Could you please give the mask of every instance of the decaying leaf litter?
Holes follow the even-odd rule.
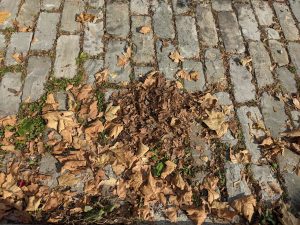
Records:
[[[204,128],[202,133],[197,134],[209,143],[219,139],[230,129],[235,134],[236,128],[229,125],[227,118],[231,110],[231,106],[219,106],[217,98],[208,93],[189,93],[183,89],[179,81],[168,81],[157,72],[153,72],[139,81],[135,81],[115,91],[108,101],[104,101],[104,88],[109,75],[108,69],[96,74],[96,85],[81,85],[77,87],[70,85],[67,88],[68,97],[67,110],[61,110],[53,92],[49,92],[44,99],[39,112],[33,111],[22,117],[10,116],[0,120],[1,134],[1,150],[5,152],[0,177],[0,218],[18,222],[45,221],[53,223],[104,223],[108,224],[129,223],[138,220],[151,221],[155,213],[159,210],[172,222],[177,221],[178,213],[183,212],[197,224],[202,224],[209,215],[228,221],[238,221],[243,224],[254,222],[254,217],[260,213],[262,206],[255,195],[243,196],[229,202],[220,197],[220,178],[216,175],[217,162],[212,163],[206,168],[207,174],[201,183],[193,177],[194,172],[201,170],[193,161],[190,150],[203,151],[202,146],[192,146],[190,142],[191,128],[194,124],[202,124]],[[270,161],[274,155],[282,152],[282,144],[266,136],[262,143],[262,148],[269,149],[267,157]],[[237,152],[230,151],[230,161],[235,162],[251,163],[251,157],[245,148]],[[299,154],[299,130],[285,133],[286,138],[294,139],[284,143],[291,145]],[[38,130],[33,126],[32,117],[42,121],[43,127],[36,132],[21,131],[26,121],[31,131]],[[44,157],[55,162],[55,167],[45,169],[40,162]],[[128,49],[119,59],[120,66],[125,65],[131,53]],[[291,214],[285,213],[282,218],[287,221],[295,219]],[[214,154],[224,154],[223,149],[214,148]],[[197,79],[196,75],[191,74],[181,79]],[[22,144],[22,151],[18,150]]]

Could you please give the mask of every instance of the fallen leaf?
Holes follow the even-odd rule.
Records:
[[[9,12],[4,11],[0,12],[0,24],[4,24],[4,23],[11,15],[11,13]]]
[[[300,129],[295,129],[297,130],[294,130],[286,132],[281,133],[282,136],[289,137],[300,137]]]
[[[138,157],[141,157],[145,155],[145,153],[149,151],[149,147],[145,145],[144,145],[141,141],[139,147],[137,154]]]
[[[17,63],[22,63],[24,60],[23,54],[19,53],[16,53],[12,55],[12,59],[13,57]]]
[[[131,58],[131,53],[132,55],[131,48],[129,47],[127,47],[126,52],[119,56],[118,57],[117,66],[122,67],[123,67],[128,63],[130,58]]]
[[[120,110],[120,106],[113,106],[113,103],[110,103],[107,107],[105,113],[105,117],[106,121],[111,121],[116,118],[117,118],[117,115],[116,115],[119,110]]]
[[[250,163],[251,161],[251,155],[248,150],[242,150],[235,154],[234,155],[230,149],[230,160],[234,163]]]
[[[28,203],[26,208],[25,211],[37,211],[40,205],[42,198],[39,198],[35,196],[30,196],[28,200]]]
[[[244,196],[237,199],[232,202],[231,205],[235,210],[245,216],[246,219],[250,222],[254,213],[256,205],[256,200],[254,196],[252,195],[248,195],[250,196]]]
[[[269,146],[273,144],[274,143],[272,138],[270,137],[268,137],[264,139],[260,145],[263,146]]]
[[[104,83],[102,82],[107,82],[109,73],[109,70],[108,69],[104,69],[104,70],[100,72],[95,75],[96,83],[99,84]]]
[[[80,13],[76,18],[76,22],[84,23],[85,22],[93,22],[95,19],[96,18],[95,15],[87,13]]]
[[[164,170],[161,175],[162,178],[164,179],[169,175],[176,169],[177,165],[171,161],[169,161],[169,160],[165,162],[165,166],[166,166]]]
[[[165,213],[167,217],[170,221],[174,223],[177,222],[177,209],[174,207],[169,207],[169,208],[165,210]]]
[[[225,123],[225,118],[226,118],[224,113],[223,112],[219,112],[213,111],[211,112],[207,112],[208,116],[208,118],[202,121],[210,128],[210,129],[216,131],[216,132],[218,136],[219,137],[223,136],[227,131],[228,129],[228,125],[229,124]]]
[[[183,61],[184,58],[180,55],[178,51],[175,51],[169,54],[171,55],[169,56],[171,60],[172,59],[175,63],[180,63],[178,62]]]
[[[299,109],[300,109],[300,103],[298,99],[296,98],[292,98],[293,103],[296,108]]]
[[[190,218],[198,224],[196,225],[202,225],[207,217],[207,214],[204,209],[190,209],[186,210],[187,213]]]
[[[146,34],[151,32],[151,28],[147,26],[144,26],[140,28],[139,32],[143,34]]]
[[[58,182],[60,186],[69,186],[71,187],[77,184],[80,180],[80,178],[75,176],[75,175],[69,172],[67,172],[65,173],[58,178]]]
[[[124,127],[122,125],[118,124],[114,126],[113,127],[110,132],[109,135],[109,137],[115,138],[114,139],[118,137],[118,135],[122,132]]]

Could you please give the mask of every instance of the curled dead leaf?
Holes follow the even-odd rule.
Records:
[[[231,203],[231,205],[235,210],[241,214],[250,222],[254,213],[256,205],[256,200],[254,196],[252,195],[247,195],[249,196],[244,196],[235,200]]]
[[[171,52],[169,58],[170,56],[170,60],[171,58],[175,63],[179,63],[181,61],[182,62],[184,58],[180,55],[178,51],[173,51],[175,52]]]

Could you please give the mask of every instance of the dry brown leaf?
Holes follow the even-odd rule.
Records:
[[[193,71],[192,71],[189,73],[190,77],[191,80],[196,81],[198,80],[200,76],[199,72]]]
[[[234,163],[250,163],[251,161],[251,155],[248,150],[242,150],[235,154],[234,155],[230,149],[230,160]]]
[[[75,175],[69,172],[67,172],[65,173],[58,178],[58,182],[60,186],[69,186],[71,187],[77,184],[80,180],[80,178],[75,176]]]
[[[187,213],[190,218],[198,224],[196,225],[202,225],[204,222],[207,216],[207,214],[204,209],[189,209],[185,211],[187,212]]]
[[[12,55],[12,59],[13,57],[17,63],[22,63],[24,60],[23,54],[17,53],[16,53]]]
[[[104,131],[104,127],[101,121],[100,120],[96,120],[96,121],[92,123],[89,127],[85,129],[85,133],[90,136],[93,137],[97,136],[98,134],[103,132]]]
[[[280,217],[280,221],[284,224],[282,225],[299,225],[300,223],[300,219],[295,217],[290,211],[287,206],[286,204],[282,203],[280,209],[281,209],[282,217],[281,219]]]
[[[113,103],[110,103],[107,107],[105,113],[105,117],[106,121],[110,121],[109,122],[118,117],[116,116],[118,115],[116,115],[119,110],[120,110],[120,106],[113,106]]]
[[[139,32],[143,34],[146,34],[151,32],[151,28],[148,26],[144,26],[140,28]]]
[[[176,169],[177,165],[171,161],[170,162],[169,160],[165,162],[166,167],[165,168],[161,175],[162,178],[164,179],[169,175]]]
[[[107,186],[116,186],[117,182],[117,179],[116,179],[112,177],[110,177],[110,178],[106,180],[102,180],[100,183],[100,185]]]
[[[186,185],[186,184],[181,175],[178,173],[174,179],[174,183],[179,189],[184,190],[184,189]]]
[[[4,23],[11,15],[11,13],[9,12],[4,11],[0,11],[0,25],[3,24],[4,24]]]
[[[145,155],[145,153],[149,151],[149,147],[145,145],[141,142],[140,141],[139,148],[137,154],[138,157],[141,157]]]
[[[123,131],[124,128],[123,125],[118,124],[114,126],[113,127],[110,132],[109,135],[109,137],[112,137],[113,139],[117,138],[119,134]]]
[[[184,58],[180,55],[178,51],[175,51],[169,54],[171,55],[169,56],[171,60],[172,59],[175,63],[180,63],[178,62],[183,61]]]
[[[104,69],[104,70],[100,72],[95,75],[95,79],[97,84],[101,84],[102,83],[107,82],[109,73],[109,70],[108,69]]]
[[[299,109],[300,109],[300,103],[298,99],[296,98],[292,98],[293,103],[296,108]]]
[[[167,209],[166,208],[165,213],[166,215],[169,220],[174,223],[177,222],[177,209],[175,207],[171,207]]]
[[[131,58],[132,52],[130,47],[127,47],[126,52],[119,56],[118,57],[117,66],[122,67],[123,67],[128,63],[130,58]]]
[[[250,222],[254,213],[256,205],[256,200],[254,196],[252,195],[248,195],[250,196],[244,196],[235,200],[231,203],[231,205],[235,210],[241,214]]]
[[[300,129],[295,129],[297,130],[294,130],[286,132],[281,133],[282,136],[289,137],[300,137]]]
[[[76,18],[76,22],[84,23],[85,22],[93,22],[95,19],[96,18],[95,15],[87,13],[83,13],[79,14]]]
[[[210,129],[216,131],[216,132],[219,138],[220,137],[222,136],[227,132],[228,128],[228,123],[225,123],[225,121],[226,115],[222,112],[210,111],[212,112],[207,112],[208,116],[208,118],[202,121],[210,128]]]
[[[176,73],[176,77],[186,80],[190,80],[190,77],[188,72],[184,70],[180,70]]]
[[[263,146],[269,146],[273,144],[274,143],[272,138],[270,137],[268,137],[264,139],[260,145]]]

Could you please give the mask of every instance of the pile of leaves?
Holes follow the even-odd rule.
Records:
[[[237,219],[251,221],[257,205],[256,198],[252,195],[241,197],[229,203],[221,201],[218,189],[219,178],[210,173],[202,183],[194,183],[190,173],[186,173],[186,168],[193,170],[190,166],[194,164],[189,150],[193,147],[199,152],[203,150],[200,146],[191,146],[190,137],[192,123],[203,123],[206,127],[205,133],[212,138],[218,138],[224,135],[229,127],[226,116],[230,110],[219,106],[216,98],[210,94],[186,92],[178,81],[168,81],[155,71],[140,81],[135,81],[113,93],[107,102],[103,90],[109,72],[105,70],[96,75],[96,85],[67,86],[67,107],[62,107],[55,97],[55,93],[47,93],[41,106],[33,110],[25,106],[28,115],[10,116],[0,120],[0,138],[3,157],[0,167],[0,219],[17,222],[46,221],[52,223],[104,223],[109,224],[130,223],[138,219],[150,221],[159,210],[171,221],[175,222],[179,212],[185,212],[189,218],[199,224],[204,222],[208,214],[230,221]]]

